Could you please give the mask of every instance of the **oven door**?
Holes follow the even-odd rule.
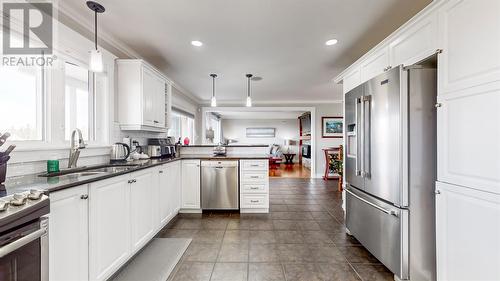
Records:
[[[22,226],[4,233],[0,234],[0,280],[5,281],[48,281],[48,221],[44,218]]]

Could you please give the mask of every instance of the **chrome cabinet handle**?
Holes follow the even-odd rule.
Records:
[[[256,187],[250,187],[251,190],[258,190],[260,188]]]
[[[156,124],[160,123],[158,122],[160,121],[154,120],[152,121]]]
[[[384,70],[384,72],[385,72],[393,68],[391,67],[393,66],[388,65],[390,66],[388,66],[382,70]]]
[[[441,195],[441,191],[439,190],[435,190],[435,194],[439,195],[440,193]]]
[[[363,131],[364,129],[363,136],[363,145],[365,146],[363,149],[363,160],[362,175],[366,178],[370,178],[371,170],[371,106],[371,100],[372,96],[368,95],[363,97],[363,104],[362,102],[363,110]],[[366,103],[369,106],[366,110]]]
[[[345,189],[349,194],[361,201],[381,211],[385,213],[393,216],[398,217],[398,213],[397,212],[392,210],[388,210],[377,205],[366,200],[355,194],[351,191],[349,189]]]
[[[128,180],[129,185],[130,184],[133,183],[133,180]]]
[[[160,170],[159,173],[162,174],[163,172],[163,170]]]
[[[88,195],[86,194],[83,195],[82,194],[80,198],[83,200],[84,200],[88,199]]]
[[[138,181],[135,179],[134,178],[133,183],[136,183]]]
[[[261,165],[256,164],[252,164],[251,167],[259,167]]]
[[[250,200],[251,203],[257,203],[260,201],[258,200]]]
[[[251,176],[251,178],[255,178],[253,179],[259,178],[259,176]]]
[[[437,108],[442,107],[442,103],[436,103],[435,106]]]

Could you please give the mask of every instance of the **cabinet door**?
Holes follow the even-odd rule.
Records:
[[[500,194],[500,107],[500,82],[438,96],[438,102],[441,106],[437,108],[438,164],[438,181],[474,188],[494,193]]]
[[[157,87],[156,97],[154,103],[155,116],[154,123],[155,121],[155,126],[163,128],[167,127],[166,126],[166,102],[167,86],[168,86],[165,82],[161,77],[158,77],[157,84],[158,89]]]
[[[500,195],[496,195],[458,186],[437,182],[436,191],[441,194],[436,194],[436,217],[437,277],[439,281],[458,280],[500,280],[500,238]]]
[[[439,76],[439,95],[456,90],[463,89],[500,80],[500,1],[496,0],[450,0],[439,11],[439,44],[443,51],[439,58],[438,66]]]
[[[173,207],[171,202],[171,198],[173,194],[173,186],[172,172],[171,170],[172,164],[170,163],[161,166],[158,170],[159,190],[159,196],[158,200],[160,215],[160,223],[162,226],[166,225],[172,216],[172,211]]]
[[[153,172],[156,169],[148,169],[137,172],[131,174],[130,197],[131,242],[132,251],[137,251],[149,241],[149,239],[153,237],[156,223],[153,218],[155,218],[153,201],[157,199],[153,195],[154,190],[153,177]]]
[[[155,104],[155,98],[157,94],[158,88],[155,75],[152,71],[145,67],[142,67],[142,105],[143,125],[155,126],[154,122],[156,117]]]
[[[437,41],[438,28],[437,21],[437,12],[433,12],[420,19],[419,21],[402,31],[400,35],[389,44],[390,62],[391,66],[397,66],[402,64],[406,66],[414,64],[434,54],[438,48]]]
[[[201,186],[200,181],[200,160],[183,160],[182,163],[182,208],[189,209],[200,209],[200,190]]]
[[[88,185],[84,185],[50,193],[50,215],[49,256],[49,270],[50,280],[54,281],[79,280],[88,280],[88,199]]]
[[[387,47],[383,47],[383,48],[379,50],[372,54],[363,61],[360,68],[361,82],[365,82],[378,75],[383,73],[389,66],[389,56]]]
[[[174,216],[177,214],[181,206],[181,163],[182,162],[179,161],[172,163],[170,169],[171,167],[172,172],[171,173],[172,191],[171,198],[171,203],[173,215]]]
[[[89,204],[89,242],[90,280],[104,280],[108,278],[128,259],[130,252],[130,189],[129,176],[127,175],[97,182],[90,185]]]

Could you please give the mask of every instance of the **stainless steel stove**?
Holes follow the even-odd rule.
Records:
[[[0,280],[11,281],[39,280],[42,281],[48,280],[48,228],[49,198],[42,191],[36,190],[33,190],[0,197]]]

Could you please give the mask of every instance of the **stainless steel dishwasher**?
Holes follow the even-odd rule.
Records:
[[[238,166],[238,161],[216,160],[209,160],[205,161],[201,161],[201,187],[202,209],[205,210],[232,210],[239,209]]]

